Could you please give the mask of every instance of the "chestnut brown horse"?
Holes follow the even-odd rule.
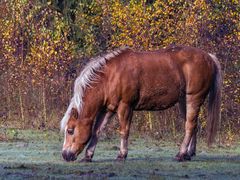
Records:
[[[74,94],[66,113],[61,122],[61,127],[65,134],[62,155],[66,161],[74,161],[88,143],[88,146],[83,161],[91,161],[95,150],[100,133],[110,118],[116,113],[119,119],[121,140],[119,153],[117,157],[118,160],[123,160],[127,157],[128,149],[128,139],[132,116],[134,110],[148,110],[153,111],[166,109],[172,106],[178,102],[181,112],[185,118],[185,135],[178,154],[175,156],[178,161],[190,160],[191,156],[195,155],[196,149],[197,120],[200,108],[209,93],[208,118],[208,144],[212,143],[216,134],[217,126],[220,115],[221,87],[221,70],[220,65],[216,57],[197,48],[181,46],[173,46],[168,48],[156,51],[142,52],[136,52],[128,48],[122,48],[92,59],[83,70],[75,82],[74,89]]]

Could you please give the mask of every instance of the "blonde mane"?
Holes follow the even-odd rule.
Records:
[[[81,112],[83,105],[83,101],[84,93],[87,87],[93,87],[91,86],[94,81],[97,81],[98,77],[97,72],[98,72],[105,66],[107,62],[120,54],[125,50],[129,48],[127,47],[123,47],[116,50],[110,52],[102,56],[101,55],[94,58],[90,59],[90,61],[85,67],[75,81],[74,86],[74,94],[71,100],[67,110],[62,120],[61,121],[61,130],[62,132],[65,128],[67,123],[70,117],[71,111],[72,108],[76,108],[79,114]]]

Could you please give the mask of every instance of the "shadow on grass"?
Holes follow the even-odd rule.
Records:
[[[200,162],[233,162],[240,163],[240,155],[199,155],[195,157],[191,160],[193,161]]]
[[[149,161],[154,162],[159,161],[164,162],[168,162],[185,163],[176,161],[174,157],[169,156],[167,157],[161,157],[157,158],[147,157],[141,158],[143,157],[135,158],[128,158],[125,160],[121,161],[114,159],[109,159],[111,158],[105,159],[100,159],[94,160],[94,157],[92,161],[93,162],[81,162],[81,160],[77,160],[78,163],[82,164],[101,163],[121,163],[139,161]],[[239,162],[240,164],[240,155],[199,155],[192,157],[191,161],[184,161],[187,162],[212,162],[234,162]]]

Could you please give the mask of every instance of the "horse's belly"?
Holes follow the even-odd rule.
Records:
[[[151,88],[142,90],[140,93],[140,96],[136,106],[135,105],[135,110],[163,110],[168,108],[172,106],[178,101],[179,97],[180,91],[178,88],[174,87],[170,88],[164,87],[158,88],[160,87],[153,87]]]

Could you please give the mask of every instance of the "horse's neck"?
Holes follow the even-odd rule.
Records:
[[[101,93],[101,89],[99,89],[94,87],[92,88],[87,89],[85,93],[84,98],[83,108],[81,113],[83,118],[87,118],[92,119],[94,120],[99,110],[102,108],[103,104],[103,97],[104,97]]]

